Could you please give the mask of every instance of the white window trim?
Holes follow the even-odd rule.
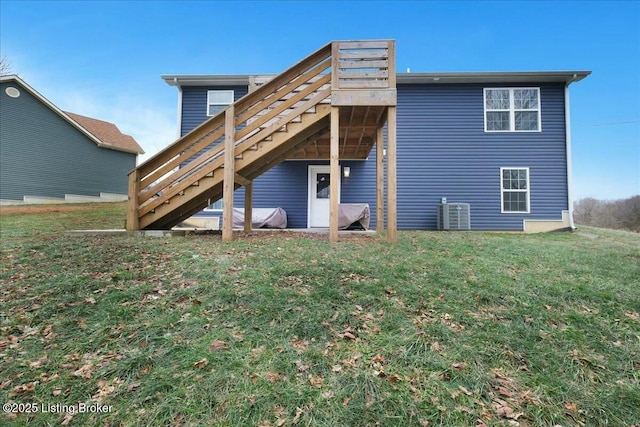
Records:
[[[206,116],[209,117],[213,116],[209,114],[210,107],[211,105],[226,106],[231,105],[234,101],[234,90],[208,90],[207,93]],[[222,103],[216,102],[211,102],[210,95],[213,93],[226,93],[229,102]]]
[[[529,214],[531,210],[530,197],[531,192],[530,179],[530,167],[518,167],[514,166],[512,167],[500,167],[499,179],[500,191],[500,201],[501,213],[508,214]],[[513,189],[504,189],[503,184],[503,170],[525,170],[527,174],[527,190]],[[512,192],[526,192],[527,211],[508,211],[504,210],[504,195],[505,191]]]
[[[542,131],[541,112],[541,108],[540,87],[489,87],[483,89],[483,100],[484,122],[484,132],[489,133],[539,133]],[[537,112],[538,130],[515,130],[515,114],[516,110],[514,107],[514,90],[536,90],[538,94],[538,103]],[[493,110],[487,110],[486,97],[488,90],[509,90],[509,99],[510,103],[509,110],[501,110],[497,109]],[[487,112],[494,112],[492,111],[500,112],[498,111],[509,112],[509,120],[510,130],[487,130]],[[520,111],[535,111],[533,110],[517,110]]]
[[[206,208],[204,208],[204,211],[207,212],[220,212],[220,214],[223,210],[223,208],[219,209],[208,208],[212,205],[210,204],[212,203],[208,204]],[[222,199],[219,200],[222,201]],[[224,204],[223,205],[224,207]]]

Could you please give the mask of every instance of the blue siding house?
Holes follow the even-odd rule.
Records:
[[[126,200],[128,186],[127,173],[136,166],[137,155],[144,152],[132,137],[121,133],[114,124],[61,110],[16,75],[0,76],[0,148],[1,154],[0,177],[0,201],[8,204],[24,202],[36,203]]]
[[[590,75],[589,71],[563,71],[556,72],[409,73],[397,75],[397,224],[399,229],[438,230],[438,212],[444,215],[443,204],[467,210],[469,222],[462,229],[481,230],[505,230],[532,232],[571,228],[571,146],[569,112],[569,85]],[[282,207],[287,213],[289,228],[314,227],[312,194],[316,191],[316,183],[329,164],[328,160],[298,160],[293,156],[253,180],[253,207]],[[163,79],[179,91],[179,135],[185,135],[211,116],[247,93],[259,82],[268,80],[270,76],[230,75],[164,75]],[[365,160],[341,158],[340,203],[369,204],[371,213],[371,228],[376,226],[376,150],[372,149]],[[221,200],[196,216],[221,216]],[[235,191],[234,207],[243,207],[244,187]]]

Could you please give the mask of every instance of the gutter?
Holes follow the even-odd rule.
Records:
[[[570,116],[570,106],[569,85],[578,79],[577,73],[575,74],[566,82],[564,91],[565,103],[565,127],[566,149],[567,177],[567,193],[569,217],[569,225],[572,230],[576,230],[573,215],[573,184],[572,180],[571,139]]]
[[[173,81],[178,90],[178,95],[177,118],[177,138],[181,138],[181,132],[182,112],[182,102],[183,92],[182,87],[179,82],[177,77],[173,77]]]

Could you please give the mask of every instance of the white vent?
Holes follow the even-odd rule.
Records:
[[[470,230],[470,205],[467,203],[443,203],[438,206],[437,219],[437,226],[438,230]]]

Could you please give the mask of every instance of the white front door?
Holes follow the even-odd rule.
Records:
[[[330,166],[317,166],[309,165],[308,192],[308,227],[329,227],[330,197]]]

